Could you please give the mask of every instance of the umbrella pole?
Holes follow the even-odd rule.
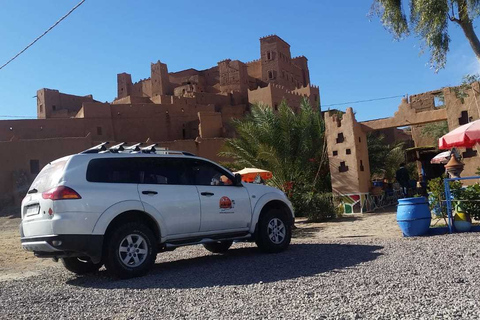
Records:
[[[451,199],[451,195],[449,183],[449,179],[444,179],[444,185],[447,211],[448,221],[448,228],[450,235],[453,231],[452,228],[453,223],[452,218],[452,212]]]

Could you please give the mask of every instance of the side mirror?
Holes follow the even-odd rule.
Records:
[[[236,173],[234,177],[234,180],[235,186],[242,186],[242,176],[240,174]]]

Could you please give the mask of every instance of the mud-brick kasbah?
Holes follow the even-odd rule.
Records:
[[[235,133],[230,123],[233,118],[243,118],[253,103],[262,103],[276,110],[284,99],[294,109],[298,108],[302,99],[307,98],[313,106],[320,106],[319,88],[311,84],[307,60],[305,56],[292,57],[289,44],[278,36],[273,35],[260,38],[260,59],[248,62],[227,59],[206,70],[187,69],[179,72],[168,72],[168,65],[159,61],[150,65],[150,77],[133,83],[130,73],[117,74],[117,97],[109,103],[96,101],[91,95],[83,96],[62,93],[54,89],[41,89],[37,91],[37,119],[27,120],[0,120],[0,148],[4,156],[0,158],[0,203],[19,203],[30,183],[42,167],[54,159],[70,154],[77,153],[101,142],[108,141],[112,144],[123,142],[136,142],[155,143],[170,150],[183,150],[217,161],[222,161],[217,155],[226,138],[234,137]],[[479,97],[480,87],[474,83],[474,90],[467,98],[457,99],[448,88],[412,96],[403,100],[395,117],[358,123],[351,108],[339,119],[338,113],[324,113],[326,118],[327,139],[333,190],[340,193],[368,192],[370,179],[366,141],[366,132],[382,130],[390,141],[412,139],[418,144],[435,144],[421,135],[421,126],[429,122],[447,120],[451,130],[466,120],[479,119],[478,109],[469,107]],[[444,95],[446,108],[439,109],[434,102],[436,95]],[[395,128],[413,125],[411,136]],[[480,159],[473,151],[468,161],[476,161]]]

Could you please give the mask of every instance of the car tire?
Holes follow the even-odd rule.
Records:
[[[229,240],[231,241],[222,241],[207,243],[203,244],[204,248],[209,251],[213,253],[223,253],[227,252],[233,243],[233,241]]]
[[[105,265],[107,270],[116,277],[123,279],[131,278],[145,275],[155,262],[157,252],[156,247],[156,239],[153,233],[147,226],[142,223],[134,222],[130,222],[119,226],[111,232],[108,238],[105,249]]]
[[[61,259],[63,265],[67,270],[76,274],[81,275],[98,271],[102,265],[101,263],[93,263],[89,258],[85,257],[66,257]]]
[[[284,250],[290,245],[292,231],[291,230],[291,225],[286,215],[282,210],[274,208],[275,209],[270,209],[261,216],[259,223],[255,242],[261,251],[268,253],[276,253]]]

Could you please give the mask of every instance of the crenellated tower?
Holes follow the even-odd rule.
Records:
[[[275,83],[283,86],[289,90],[293,90],[297,88],[307,86],[310,82],[307,63],[307,59],[304,57],[292,58],[289,44],[279,37],[275,35],[272,35],[260,38],[261,62],[262,70],[262,80],[269,83]]]
[[[158,61],[155,63],[151,63],[151,79],[152,93],[152,97],[159,95],[169,95],[173,94],[170,83],[167,65]]]
[[[121,74],[117,74],[117,92],[118,90],[117,97],[118,99],[126,97],[132,94],[132,82],[131,75],[127,73],[119,73]]]
[[[220,90],[223,92],[229,92],[233,91],[240,92],[247,95],[248,85],[248,75],[247,68],[246,64],[237,60],[231,61],[233,60],[228,59],[218,62],[218,66],[220,77]]]

